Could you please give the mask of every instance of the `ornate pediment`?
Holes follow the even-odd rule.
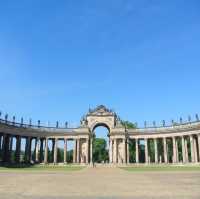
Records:
[[[114,116],[116,115],[115,112],[105,107],[104,105],[101,105],[99,106],[94,109],[89,109],[89,114],[88,112],[87,116]]]
[[[99,105],[101,106],[98,106],[94,109],[89,109],[89,111],[86,115],[82,117],[81,122],[81,126],[84,127],[88,127],[92,129],[101,124],[102,125],[107,125],[110,129],[114,127],[118,122],[118,118],[116,114],[113,110],[107,108],[103,105]]]

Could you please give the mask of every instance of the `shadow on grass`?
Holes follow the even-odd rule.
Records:
[[[123,167],[119,167],[122,169],[127,171],[138,172],[153,171],[151,172],[161,171],[165,172],[166,171],[170,171],[168,172],[173,171],[199,171],[200,173],[200,165],[188,165],[176,166],[178,165],[174,166],[166,165],[164,167],[164,165],[162,166],[137,166]]]
[[[18,164],[10,163],[0,163],[0,171],[6,171],[10,172],[15,171],[39,171],[57,172],[73,171],[77,171],[82,169],[86,167],[85,166],[75,165],[70,164],[64,165],[60,165],[46,164],[48,165],[40,164],[32,164],[22,163]]]
[[[18,164],[14,163],[5,163],[1,162],[0,165],[0,167],[9,168],[14,168],[12,169],[17,168],[31,168],[36,166],[37,165],[39,164],[24,163],[23,162]]]

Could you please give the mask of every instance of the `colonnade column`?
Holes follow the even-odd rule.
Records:
[[[177,162],[176,151],[176,140],[175,139],[177,138],[173,137],[172,136],[173,146],[173,163],[176,163]]]
[[[3,138],[3,134],[0,134],[0,155],[2,159],[2,148]]]
[[[5,147],[5,134],[3,134],[2,139],[2,146],[1,151],[2,157],[2,161],[4,161],[4,157]]]
[[[187,164],[189,162],[188,153],[188,146],[187,137],[185,140],[185,158]]]
[[[149,160],[148,155],[148,139],[146,138],[144,139],[145,145],[145,163],[146,163],[150,162],[147,160]]]
[[[112,138],[110,138],[109,147],[109,163],[113,163],[113,142]]]
[[[168,158],[167,151],[167,147],[166,138],[163,138],[163,143],[164,157],[164,162],[167,163],[168,163]]]
[[[74,144],[73,157],[73,163],[76,163],[76,155],[77,145],[77,141],[78,140],[74,139]]]
[[[15,160],[18,164],[20,162],[20,158],[21,146],[21,137],[20,136],[16,136],[16,151],[15,156]]]
[[[194,136],[190,135],[190,143],[191,157],[191,162],[194,162],[194,150],[193,137]]]
[[[199,159],[199,163],[200,161],[200,134],[198,134],[198,152],[199,158],[198,156]]]
[[[57,164],[57,152],[58,140],[59,139],[55,138],[54,152],[54,164]]]
[[[178,143],[178,139],[179,138],[175,139],[176,147],[176,162],[179,163],[179,156]]]
[[[44,163],[47,164],[48,162],[48,138],[46,138],[45,141],[45,150]]]
[[[114,139],[114,145],[113,149],[114,147],[113,151],[114,149],[113,159],[113,163],[117,163],[117,139]]]
[[[2,135],[0,133],[0,153],[2,149]]]
[[[30,139],[30,143],[28,151],[29,158],[29,162],[32,162],[32,137],[28,138]]]
[[[36,138],[36,143],[35,156],[35,161],[38,162],[39,162],[39,138]]]
[[[68,163],[67,162],[67,139],[65,137],[64,142],[64,164]]]
[[[10,163],[12,154],[13,140],[13,136],[11,135],[9,139],[10,139],[9,142],[9,154],[8,152],[9,156],[8,158]]]
[[[41,137],[40,142],[40,157],[39,155],[40,159],[39,157],[40,162],[43,162],[43,139]]]
[[[193,139],[194,155],[194,162],[197,163],[198,162],[197,151],[197,144],[195,136]]]
[[[182,157],[183,163],[186,163],[186,158],[185,145],[184,136],[181,137],[182,143]]]
[[[154,138],[154,142],[155,156],[155,163],[158,163],[158,155],[157,142],[157,138]]]
[[[80,163],[80,139],[78,137],[77,142],[77,158],[76,156],[77,160],[77,163]]]
[[[138,138],[135,139],[136,153],[136,163],[139,163],[139,156],[138,143]]]
[[[127,157],[126,155],[126,161],[128,165],[130,160],[129,146],[129,139],[127,139],[127,145],[126,149],[127,155],[126,153]]]
[[[27,137],[26,139],[25,154],[25,160],[28,164],[30,162],[31,158],[31,137]]]
[[[90,163],[93,163],[93,138],[90,138]]]
[[[52,163],[54,163],[54,153],[55,143],[55,139],[52,139],[52,147],[51,145],[52,150],[51,148],[52,154]]]
[[[86,138],[86,164],[90,163],[89,162],[89,140],[90,139]]]
[[[3,155],[3,160],[4,162],[8,162],[9,161],[8,157],[9,149],[9,135],[5,134],[3,136],[3,145],[2,149]]]
[[[123,164],[126,163],[126,142],[125,138],[122,139],[123,147],[123,158],[122,162]]]

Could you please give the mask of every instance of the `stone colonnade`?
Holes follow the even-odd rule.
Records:
[[[192,163],[196,163],[200,162],[200,134],[191,134],[193,135],[175,136],[164,137],[152,138],[131,138],[126,142],[133,141],[135,142],[135,163],[141,163],[139,157],[139,143],[143,141],[144,151],[144,163],[148,164],[152,163],[187,163],[191,162]],[[152,160],[149,154],[153,152],[149,150],[150,141],[153,141],[154,151],[153,150],[154,157]],[[171,152],[172,150],[172,158],[171,162],[170,162],[169,157],[169,153],[170,141],[172,146]],[[160,151],[158,151],[158,141],[160,141],[160,147]],[[127,156],[128,160],[131,157]],[[126,161],[129,162],[129,160]],[[179,142],[179,147],[178,145]]]
[[[0,153],[2,158],[2,162],[5,162],[10,163],[11,161],[11,156],[12,152],[14,152],[14,161],[15,163],[19,163],[23,161],[27,163],[43,163],[47,164],[50,162],[49,159],[53,159],[52,163],[57,164],[58,162],[58,141],[62,141],[64,142],[63,153],[63,163],[67,164],[67,151],[68,141],[73,141],[74,143],[73,156],[73,163],[89,163],[89,139],[85,138],[50,138],[30,137],[26,137],[17,135],[5,134],[1,133],[0,136]],[[25,141],[24,159],[22,160],[21,156],[22,154],[22,139],[26,140]],[[51,151],[52,158],[49,158],[49,151]],[[13,141],[14,137],[16,139],[15,143],[15,147],[13,145],[14,145]],[[50,142],[52,143],[52,147],[50,150],[49,143]],[[34,139],[35,141],[33,146],[33,143]],[[13,146],[15,149],[16,150],[13,150]]]
[[[134,147],[135,155],[134,159],[136,164],[143,163],[149,164],[152,163],[190,163],[195,163],[200,162],[200,133],[192,134],[176,136],[154,137],[143,137],[135,136],[119,137],[111,136],[109,142],[109,163],[116,164],[128,164],[130,161],[130,151],[129,153],[130,142],[135,143]],[[92,162],[92,149],[93,151],[92,143],[92,139],[89,139],[89,137],[77,137],[71,138],[63,137],[65,138],[39,137],[29,137],[0,133],[0,151],[3,162],[11,162],[11,158],[12,152],[14,155],[14,162],[18,163],[22,161],[21,155],[23,150],[21,149],[22,143],[22,139],[25,139],[24,161],[28,163],[30,162],[37,163],[44,163],[46,164],[51,163],[58,164],[58,141],[63,141],[63,156],[64,154],[63,163],[68,164],[67,157],[68,140],[74,141],[73,158],[73,163],[81,164],[82,163],[87,164]],[[141,160],[141,150],[144,154],[144,161]],[[15,150],[12,149],[14,144],[13,139],[16,138],[15,145]],[[49,141],[51,144],[51,150],[49,146]],[[170,156],[169,151],[173,152]],[[49,151],[51,151],[51,157],[50,157]],[[150,142],[151,143],[151,151],[150,148]],[[32,144],[34,139],[34,145]],[[153,152],[152,150],[153,145]]]

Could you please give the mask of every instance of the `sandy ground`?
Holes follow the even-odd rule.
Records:
[[[200,172],[174,172],[176,171],[168,172],[131,172],[119,169],[120,168],[86,168],[79,171],[55,172],[9,172],[0,172],[0,199],[75,199],[159,199],[200,199]]]

